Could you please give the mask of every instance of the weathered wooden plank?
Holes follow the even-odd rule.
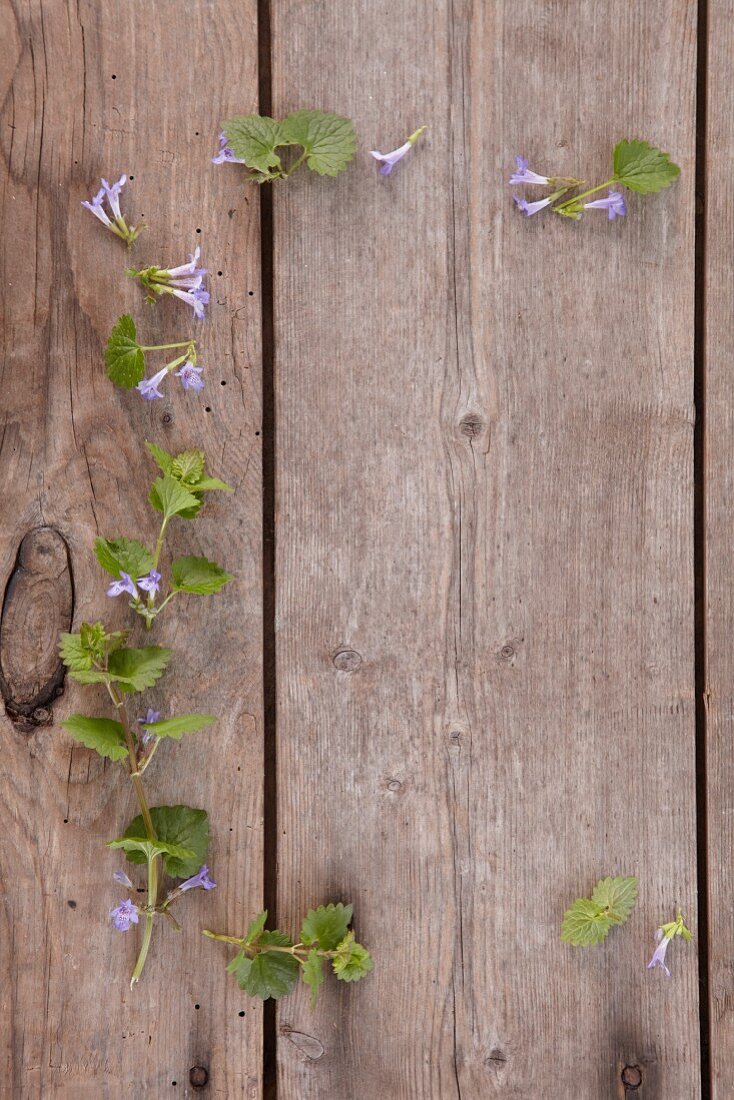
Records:
[[[732,466],[734,419],[732,400],[734,309],[731,278],[734,237],[734,94],[731,83],[731,61],[734,49],[734,4],[729,0],[713,0],[708,6],[706,163],[705,240],[704,386],[705,390],[704,467],[706,544],[705,554],[706,700],[708,803],[709,955],[712,1098],[721,1100],[734,1094],[734,1030],[732,981],[734,952],[734,921],[731,902],[733,877],[732,856],[734,849],[734,661],[731,642],[734,605],[732,594],[732,553],[734,481]]]
[[[195,599],[161,627],[160,638],[177,649],[174,669],[151,699],[170,707],[210,710],[222,717],[215,728],[163,751],[146,774],[153,802],[192,801],[212,814],[212,867],[219,888],[211,896],[188,896],[183,935],[161,927],[141,986],[127,987],[137,943],[111,929],[107,913],[119,894],[110,874],[120,862],[102,847],[137,811],[121,768],[105,766],[94,753],[71,745],[58,723],[70,710],[88,708],[90,693],[70,684],[54,703],[41,702],[40,725],[1,720],[4,795],[1,810],[3,1095],[99,1097],[188,1095],[191,1069],[198,1084],[207,1075],[212,1094],[233,1097],[259,1095],[261,1015],[223,974],[224,959],[199,935],[204,922],[235,926],[261,901],[261,492],[259,418],[260,418],[259,226],[256,197],[239,192],[234,200],[224,170],[210,165],[218,117],[257,104],[255,0],[210,4],[36,1],[3,6],[2,103],[4,360],[0,499],[3,501],[0,577],[12,614],[3,621],[2,672],[16,687],[20,704],[35,700],[37,684],[20,674],[41,667],[44,683],[56,673],[44,647],[68,618],[68,575],[64,573],[64,539],[73,578],[74,622],[104,615],[122,624],[126,609],[104,599],[104,578],[90,553],[97,532],[155,535],[154,518],[145,500],[154,471],[142,444],[147,437],[170,449],[201,446],[208,452],[213,469],[236,486],[236,495],[210,503],[195,527],[171,529],[173,551],[210,553],[239,577],[227,597]],[[78,204],[95,190],[100,176],[128,172],[122,208],[150,226],[132,253],[135,261],[181,263],[199,242],[211,273],[211,319],[198,327],[207,388],[196,398],[177,393],[146,406],[137,395],[115,392],[105,377],[101,350],[113,321],[126,308],[137,318],[146,344],[188,335],[194,327],[184,306],[171,299],[151,310],[124,271],[130,257]],[[50,538],[53,561],[23,570],[29,538]],[[53,724],[44,724],[44,707],[52,707]]]
[[[679,905],[695,917],[695,837],[692,514],[692,379],[695,15],[692,5],[673,0],[631,5],[435,2],[293,4],[276,0],[273,6],[274,112],[315,105],[354,116],[362,142],[357,164],[336,182],[296,177],[275,193],[277,455],[279,922],[289,928],[307,904],[339,897],[355,901],[359,934],[376,952],[376,972],[357,987],[329,991],[312,1017],[305,996],[281,1003],[280,1098],[545,1096],[616,1097],[633,1087],[641,1097],[686,1100],[699,1094],[696,950],[676,953],[674,982],[644,970],[655,926]],[[515,151],[530,156],[538,171],[604,176],[616,138],[639,135],[666,145],[684,168],[679,186],[660,197],[630,200],[630,218],[611,227],[601,214],[574,226],[548,217],[524,221],[512,207],[505,179]],[[642,896],[630,926],[594,951],[573,950],[558,941],[563,906],[605,873],[636,873]],[[431,127],[424,141],[387,181],[379,178],[366,150],[396,146],[420,123]]]

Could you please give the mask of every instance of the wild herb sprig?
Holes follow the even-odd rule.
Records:
[[[107,759],[122,763],[132,782],[140,812],[120,836],[108,842],[108,847],[124,851],[129,862],[146,865],[147,901],[141,906],[128,897],[111,910],[110,915],[118,930],[127,931],[143,919],[143,938],[130,986],[140,979],[150,947],[155,919],[161,915],[179,927],[170,910],[173,903],[193,888],[213,889],[215,884],[209,876],[206,862],[209,834],[207,811],[185,805],[149,807],[142,778],[162,742],[204,729],[216,720],[211,714],[191,713],[165,717],[151,708],[136,717],[129,706],[131,696],[145,693],[163,676],[173,652],[159,646],[130,647],[127,631],[108,631],[103,622],[83,623],[78,633],[61,634],[60,653],[71,678],[84,685],[104,685],[115,717],[73,714],[61,724],[78,741]],[[147,444],[162,472],[151,488],[149,502],[163,517],[154,551],[135,538],[97,539],[94,552],[101,566],[115,578],[107,591],[110,598],[127,592],[131,609],[145,620],[147,630],[177,593],[205,595],[219,591],[233,577],[207,558],[190,556],[176,559],[171,565],[169,593],[158,603],[163,576],[159,569],[167,525],[175,517],[192,521],[200,512],[206,491],[230,487],[205,473],[205,457],[201,451],[187,451],[173,457],[153,444]],[[161,872],[182,881],[161,898],[159,894]],[[133,884],[124,872],[117,871],[114,879],[132,890]]]
[[[320,176],[336,176],[346,169],[356,150],[356,137],[351,120],[332,113],[313,110],[297,110],[281,121],[266,116],[254,115],[235,116],[223,122],[219,136],[220,150],[213,160],[214,164],[231,163],[244,165],[249,171],[248,179],[258,184],[288,179],[303,164]],[[288,166],[283,161],[283,151],[291,147],[301,150]]]
[[[637,878],[631,877],[608,877],[597,882],[590,898],[578,898],[564,914],[561,932],[561,940],[576,946],[590,946],[604,941],[612,927],[625,923],[631,913],[637,899]]]
[[[356,941],[350,926],[353,914],[352,904],[331,903],[308,911],[301,925],[298,942],[294,942],[288,935],[276,930],[264,930],[268,915],[266,910],[256,916],[243,937],[204,930],[203,935],[213,940],[235,945],[240,949],[225,969],[234,975],[240,987],[250,996],[264,999],[277,999],[293,991],[299,978],[311,989],[311,1007],[315,1007],[319,989],[325,978],[324,970],[328,964],[338,980],[350,982],[359,980],[373,969],[374,963],[367,949]]]

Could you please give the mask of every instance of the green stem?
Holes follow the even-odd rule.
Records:
[[[612,179],[591,188],[586,191],[574,196],[570,199],[553,208],[557,211],[578,202],[583,199],[619,181],[614,176]]]
[[[184,342],[164,344],[163,345],[147,346],[139,346],[141,351],[149,351],[175,349],[183,347],[188,347],[191,345],[191,341],[184,341]]]
[[[285,174],[286,178],[290,176],[305,160],[308,154],[305,149],[300,157],[298,157],[291,167]]]
[[[131,978],[130,986],[131,990],[140,979],[148,954],[151,942],[154,918],[154,910],[157,903],[158,871],[158,856],[148,857],[147,861],[148,877],[148,910],[145,915],[145,927],[140,951]]]
[[[216,933],[205,928],[201,933],[206,937],[216,941],[233,944],[241,948],[244,946],[242,939],[225,934]]]

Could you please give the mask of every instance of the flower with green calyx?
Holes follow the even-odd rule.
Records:
[[[655,936],[657,945],[650,961],[647,965],[647,969],[661,968],[668,978],[672,976],[665,962],[666,952],[671,941],[677,936],[681,936],[686,942],[691,942],[692,934],[685,924],[682,913],[679,909],[674,921],[661,925],[657,930]]]
[[[427,127],[423,126],[412,133],[405,143],[391,152],[384,154],[376,150],[372,150],[370,154],[380,165],[379,171],[380,175],[385,176],[389,175],[392,171],[394,167],[410,150]]]
[[[122,175],[117,182],[111,185],[104,179],[101,180],[102,187],[90,201],[82,201],[82,205],[95,215],[101,223],[113,233],[127,243],[128,247],[132,246],[135,240],[145,227],[134,228],[128,226],[120,210],[119,196],[122,188],[127,180],[127,175]],[[110,213],[105,210],[104,205],[106,199]]]
[[[263,911],[254,919],[242,938],[206,930],[202,933],[210,939],[235,945],[240,950],[227,966],[227,971],[233,974],[241,989],[253,997],[277,999],[291,992],[300,978],[311,990],[311,1007],[315,1006],[319,989],[324,980],[324,969],[329,963],[337,979],[350,982],[359,980],[373,969],[373,961],[366,948],[356,942],[350,927],[354,907],[340,903],[331,903],[308,911],[302,923],[297,943],[281,931],[266,931],[267,911]]]
[[[180,378],[184,389],[203,389],[203,380],[199,377],[203,369],[196,366],[197,356],[195,339],[159,345],[146,346],[138,343],[136,327],[132,317],[126,313],[120,317],[113,327],[105,349],[106,374],[114,384],[124,389],[136,389],[147,400],[163,397],[159,387],[169,373],[175,372]],[[150,378],[145,378],[146,352],[158,352],[177,349],[180,353]]]
[[[207,492],[216,491],[230,492],[231,488],[224,481],[207,476],[205,454],[198,450],[189,450],[174,456],[148,442],[147,447],[162,472],[153,484],[148,499],[152,507],[163,516],[154,550],[137,540],[122,537],[114,539],[96,538],[94,549],[98,562],[114,579],[107,589],[107,596],[114,598],[127,593],[130,608],[145,620],[148,630],[155,619],[177,594],[210,595],[217,593],[234,578],[220,566],[203,556],[184,556],[173,560],[167,594],[162,592],[163,576],[159,569],[168,525],[171,519],[193,520],[198,515]]]
[[[148,292],[146,300],[153,304],[161,295],[170,294],[190,305],[196,318],[200,320],[204,318],[205,306],[209,303],[210,295],[203,286],[203,281],[208,269],[197,267],[201,247],[197,246],[188,263],[167,270],[156,266],[139,269],[128,269],[127,274],[131,277],[139,280]]]
[[[624,924],[633,910],[637,897],[637,878],[631,877],[608,877],[597,882],[591,897],[577,899],[564,914],[561,931],[561,941],[577,946],[588,946],[604,942],[612,926]]]
[[[583,181],[571,178],[545,177],[529,170],[526,161],[516,156],[517,171],[509,178],[512,185],[528,184],[553,186],[563,182],[563,188],[544,198],[529,202],[517,195],[513,196],[518,207],[526,216],[547,207],[563,217],[579,221],[586,210],[606,210],[610,222],[626,215],[627,207],[622,188],[642,194],[655,193],[671,185],[680,174],[680,168],[672,162],[668,154],[643,141],[622,140],[616,144],[613,155],[613,176],[603,182],[562,201],[558,201],[567,190],[581,186]],[[607,188],[607,196],[590,201],[582,201]]]
[[[353,125],[349,119],[330,113],[313,110],[297,110],[281,121],[266,116],[246,115],[233,117],[222,124],[220,136],[220,153],[212,159],[215,164],[232,163],[244,165],[248,170],[250,180],[259,184],[289,178],[304,162],[309,169],[322,176],[336,176],[346,169],[356,150],[356,138]],[[300,148],[300,153],[287,165],[283,163],[282,154],[289,147]]]

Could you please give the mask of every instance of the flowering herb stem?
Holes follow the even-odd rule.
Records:
[[[195,341],[185,341],[181,342],[161,345],[147,346],[139,345],[141,351],[146,351],[167,350],[180,348],[184,347],[191,348],[195,346]]]
[[[129,757],[131,777],[136,794],[148,839],[154,842],[157,838],[146,798],[137,762],[137,756],[134,737],[129,725],[124,701],[120,696],[112,684],[108,683],[107,688],[112,701],[118,713],[125,737]]]
[[[553,209],[557,212],[566,207],[570,206],[591,195],[603,189],[618,183],[617,177],[612,178],[577,195],[555,206]]]
[[[130,987],[133,988],[140,978],[147,958],[151,942],[155,910],[157,902],[158,872],[158,856],[147,857],[148,891],[148,899],[143,937],[139,954],[131,978]]]

